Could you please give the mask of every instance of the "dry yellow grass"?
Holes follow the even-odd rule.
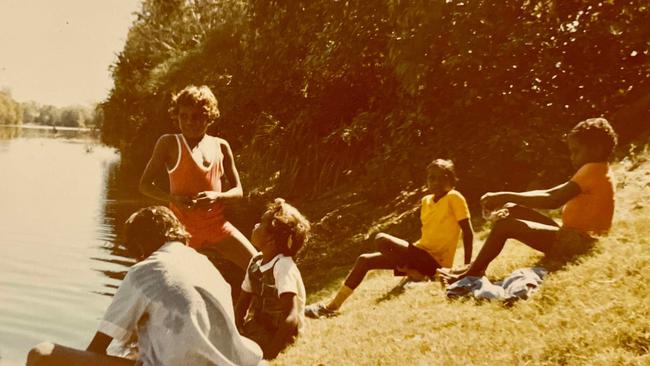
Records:
[[[613,231],[596,245],[595,250],[549,275],[538,293],[530,301],[522,301],[509,308],[501,304],[468,300],[448,301],[439,283],[428,283],[407,289],[401,293],[392,290],[399,280],[386,271],[373,272],[343,307],[341,315],[332,319],[308,320],[307,328],[297,342],[274,361],[274,365],[571,365],[650,365],[650,223],[650,162],[646,162],[650,155],[645,151],[616,163],[613,167],[618,180],[617,215]],[[542,255],[518,243],[509,243],[503,253],[491,266],[488,273],[493,279],[504,276],[517,268],[534,265]],[[309,297],[311,301],[328,298],[342,279],[338,278]],[[458,250],[456,263],[461,262],[462,250]],[[476,240],[477,251],[483,240]]]

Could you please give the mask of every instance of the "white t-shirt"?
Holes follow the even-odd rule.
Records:
[[[305,325],[304,311],[306,300],[306,293],[303,281],[299,270],[292,257],[279,254],[270,261],[260,266],[261,273],[263,273],[274,267],[273,273],[277,290],[279,295],[286,293],[295,293],[298,300],[298,312],[299,330]],[[253,291],[249,276],[247,271],[241,286],[242,290],[250,293]]]
[[[138,336],[139,359],[145,366],[197,365],[258,365],[263,355],[258,345],[239,334],[235,326],[230,287],[206,257],[179,242],[168,242],[149,257],[130,268],[107,310],[98,330],[120,341],[128,341],[134,333]]]

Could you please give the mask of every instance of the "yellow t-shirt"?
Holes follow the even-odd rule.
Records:
[[[610,229],[614,212],[614,186],[609,169],[608,163],[605,162],[601,163],[587,163],[580,168],[570,180],[574,182],[580,187],[581,193],[566,203],[562,212],[563,227],[580,230],[586,233],[592,233],[599,234],[607,232]]]
[[[469,210],[465,199],[457,190],[451,190],[437,202],[434,202],[434,195],[428,195],[422,198],[421,203],[421,208],[422,236],[414,245],[419,248],[426,250],[442,267],[452,267],[455,252],[460,234],[460,227],[458,222],[462,220],[470,217]]]

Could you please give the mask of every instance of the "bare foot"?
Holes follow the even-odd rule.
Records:
[[[440,268],[436,270],[437,273],[441,279],[446,285],[450,285],[460,280],[468,275],[469,269],[469,265],[459,269],[445,268]]]

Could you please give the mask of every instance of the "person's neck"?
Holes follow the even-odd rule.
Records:
[[[184,135],[184,137],[190,149],[193,149],[197,147],[201,141],[205,138],[206,134],[205,134],[200,137],[196,138],[192,137],[188,137]]]
[[[576,168],[575,169],[576,171],[589,164],[608,164],[608,161],[593,159],[594,160],[589,160],[584,162],[581,164]]]
[[[437,202],[445,196],[446,196],[449,191],[451,191],[451,189],[448,189],[443,191],[434,193],[434,198],[433,196],[434,202]]]
[[[262,251],[262,264],[265,264],[269,262],[279,254],[280,254],[280,252],[276,250],[268,250],[266,251]]]

